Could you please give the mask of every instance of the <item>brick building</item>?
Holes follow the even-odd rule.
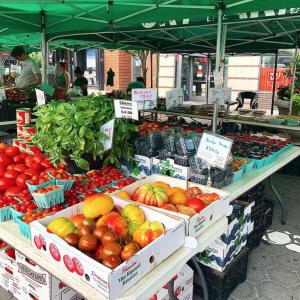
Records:
[[[104,50],[104,65],[105,87],[105,91],[120,90],[126,91],[127,87],[130,82],[135,81],[137,77],[142,75],[141,68],[135,58],[121,50],[109,51],[111,50]],[[149,53],[147,60],[147,66],[148,70],[147,73],[146,82],[147,88],[151,88],[151,54]],[[152,87],[155,88],[156,86],[156,54],[152,54]],[[110,68],[114,71],[115,75],[114,80],[114,86],[106,86],[107,76],[107,72]]]

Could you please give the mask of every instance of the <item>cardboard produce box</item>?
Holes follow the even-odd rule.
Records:
[[[58,295],[68,287],[54,276],[38,265],[16,250],[16,261],[17,267],[18,277],[21,283],[22,288],[29,293],[33,293],[39,295],[49,298],[53,298]]]
[[[194,273],[192,269],[187,265],[184,265],[184,266],[180,271],[174,278],[174,288],[175,296],[179,298],[180,300],[183,295],[189,288],[193,286],[193,277]],[[155,295],[148,300],[158,299],[156,300],[169,300],[168,285],[169,284],[165,284]]]
[[[127,191],[131,195],[136,188],[148,183],[152,184],[157,181],[162,181],[166,183],[171,187],[179,187],[183,189],[186,189],[190,187],[197,187],[204,193],[217,193],[220,197],[220,199],[214,202],[198,213],[192,217],[182,214],[158,208],[159,207],[148,206],[141,203],[138,203],[141,206],[145,207],[149,207],[154,210],[168,214],[177,217],[181,218],[185,220],[185,227],[186,235],[189,236],[196,237],[218,220],[223,216],[226,215],[229,209],[230,195],[228,192],[194,183],[161,175],[152,175],[135,183],[134,183],[123,188],[122,191]],[[135,201],[126,200],[132,203],[136,203]]]
[[[0,273],[1,275],[0,284],[4,289],[8,291],[13,292],[13,287],[14,283],[18,284],[18,275],[16,261],[5,253],[6,249],[10,248],[12,247],[8,246],[6,247],[1,249],[0,252]]]
[[[82,213],[82,207],[83,203],[76,205],[41,220],[35,221],[30,224],[32,239],[32,244],[34,248],[39,250],[42,255],[47,255],[53,262],[61,268],[70,272],[70,276],[74,276],[98,293],[100,297],[107,299],[113,300],[134,285],[144,276],[175,251],[184,245],[185,238],[184,227],[184,220],[172,217],[166,214],[158,212],[146,207],[141,207],[145,215],[146,220],[154,221],[158,220],[164,224],[165,228],[165,234],[161,236],[145,247],[128,260],[124,262],[116,268],[112,270],[92,259],[77,249],[70,246],[63,240],[54,234],[47,232],[46,226],[56,218],[61,217],[69,218],[76,214]],[[45,250],[41,247],[37,248],[33,240],[40,235],[43,237],[46,245]],[[114,203],[124,208],[129,202],[113,196]]]
[[[149,176],[151,173],[151,159],[145,156],[139,155],[135,155],[134,157],[130,157],[127,161],[125,158],[121,160],[121,171],[128,176],[135,177],[133,178],[140,179]]]
[[[168,159],[165,161],[161,160],[157,157],[153,157],[155,158],[152,158],[152,166],[151,171],[152,169],[152,175],[157,174],[159,174],[175,178],[177,179],[188,180],[190,171],[190,167],[186,167],[176,164],[175,163],[173,159]]]

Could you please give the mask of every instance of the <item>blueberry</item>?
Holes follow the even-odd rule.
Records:
[[[162,174],[162,169],[158,169],[157,173],[160,174]]]
[[[215,255],[211,255],[210,257],[209,255],[209,259],[212,261],[215,261],[216,260],[216,256]]]
[[[121,160],[121,165],[124,165],[125,166],[127,161],[126,161],[125,157],[122,157]]]
[[[157,166],[158,165],[153,164],[152,167],[152,173],[155,174],[156,174],[158,169]]]
[[[180,175],[178,174],[177,174],[173,177],[179,179],[180,179]]]
[[[144,165],[140,165],[139,168],[140,171],[143,171],[144,169]]]
[[[145,174],[148,176],[150,176],[150,171],[148,169],[146,172],[145,170]]]
[[[148,171],[147,170],[149,171],[149,167],[148,166],[144,166],[144,171]]]
[[[186,179],[185,176],[181,176],[180,179],[185,180]]]

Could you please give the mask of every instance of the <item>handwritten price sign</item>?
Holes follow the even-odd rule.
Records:
[[[132,101],[134,102],[138,102],[138,108],[139,110],[144,109],[151,109],[155,107],[156,106],[157,96],[157,89],[133,89],[132,92]]]
[[[114,100],[115,109],[115,113],[117,118],[122,118],[133,119],[138,120],[138,103],[136,102],[120,100]]]
[[[100,127],[100,131],[108,136],[108,139],[100,138],[100,140],[103,144],[104,148],[104,151],[106,151],[112,148],[113,139],[114,131],[114,127],[115,119],[112,120],[105,124]]]
[[[39,89],[35,89],[37,98],[38,105],[45,105],[46,103],[45,95],[43,91]]]
[[[223,137],[215,134],[203,133],[199,148],[198,149],[197,156],[204,160],[206,162],[213,166],[223,169],[225,169],[228,157],[230,153],[232,144],[232,140]]]

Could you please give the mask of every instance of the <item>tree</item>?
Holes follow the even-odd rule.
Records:
[[[146,88],[147,87],[146,83],[147,77],[147,70],[148,72],[147,63],[147,59],[150,52],[150,50],[122,50],[132,56],[138,63],[141,67],[142,71],[142,75],[144,79],[145,83]]]
[[[39,68],[42,68],[42,60],[41,56],[40,56],[36,53],[32,52],[34,53],[30,53],[29,56],[30,57],[35,60]]]

